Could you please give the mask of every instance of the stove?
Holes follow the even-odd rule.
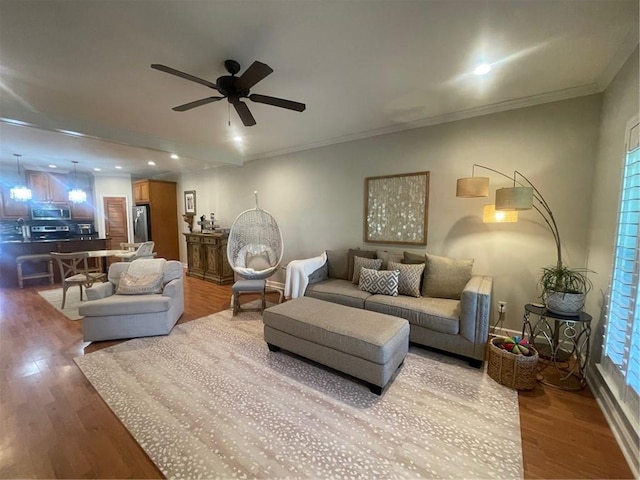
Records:
[[[70,230],[69,226],[65,225],[31,225],[31,240],[62,240],[71,238]]]

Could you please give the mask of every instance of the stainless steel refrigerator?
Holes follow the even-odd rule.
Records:
[[[149,206],[147,205],[133,207],[134,236],[134,242],[139,243],[152,240],[151,235],[150,223]]]

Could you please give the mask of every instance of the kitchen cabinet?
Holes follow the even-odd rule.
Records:
[[[154,250],[159,258],[165,258],[169,260],[179,260],[179,238],[176,182],[153,180],[140,180],[133,183],[135,205],[149,205],[148,213],[150,228],[150,240],[155,242]]]
[[[136,204],[144,204],[149,203],[150,193],[150,180],[142,180],[140,181],[134,182],[133,186],[134,194],[134,201]]]
[[[185,233],[187,244],[187,260],[188,266],[187,275],[198,278],[218,284],[224,284],[233,283],[234,279],[234,273],[228,262],[226,251],[228,238],[228,234],[217,234]]]
[[[87,195],[87,202],[79,203],[70,202],[71,218],[73,220],[87,220],[94,221],[94,212],[95,208],[94,203],[93,194],[92,190],[84,189]]]
[[[63,204],[68,204],[68,190],[67,183],[68,177],[60,174],[53,174],[45,172],[33,171],[27,171],[26,173],[28,186],[32,189],[32,202]]]
[[[5,219],[15,219],[22,218],[26,220],[30,219],[29,202],[11,200],[9,187],[4,187],[0,189],[0,218]]]

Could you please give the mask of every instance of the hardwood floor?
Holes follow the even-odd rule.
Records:
[[[50,287],[42,285],[18,289],[0,289],[0,428],[2,432],[0,443],[0,478],[163,478],[160,472],[104,403],[73,362],[73,358],[111,345],[117,342],[84,343],[81,338],[81,321],[70,321],[40,297],[36,291]],[[534,391],[519,393],[520,413],[525,478],[633,478],[631,473],[600,410],[588,389],[578,392],[564,392],[539,386]],[[179,324],[229,308],[231,286],[219,286],[186,276],[185,293],[185,312]],[[496,412],[496,428],[499,428],[500,412]],[[252,299],[247,295],[242,302]]]

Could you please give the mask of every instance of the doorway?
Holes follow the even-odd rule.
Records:
[[[126,198],[122,197],[103,197],[103,204],[105,219],[105,237],[110,241],[106,243],[110,249],[120,249],[120,243],[129,242],[128,227],[128,212],[126,202]],[[114,257],[107,257],[107,266],[118,259]]]

